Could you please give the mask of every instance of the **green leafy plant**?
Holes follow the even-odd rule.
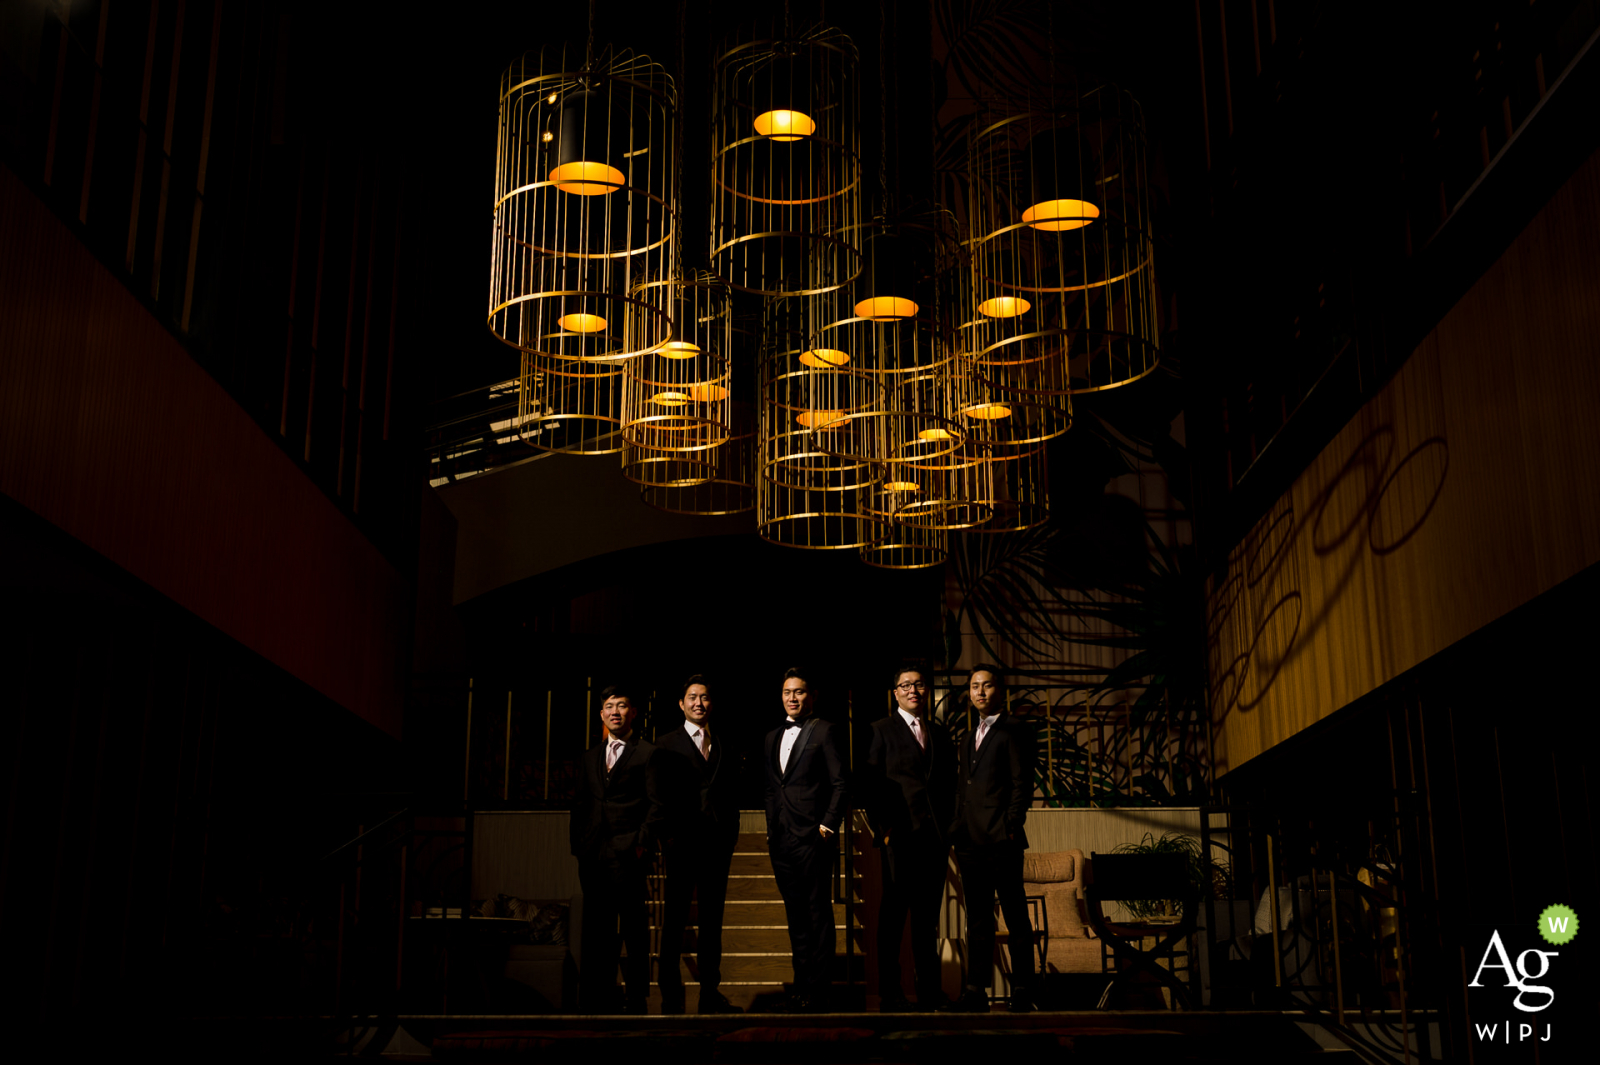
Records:
[[[1228,868],[1203,853],[1199,839],[1179,833],[1164,833],[1158,838],[1147,831],[1139,842],[1119,845],[1111,852],[1117,854],[1178,854],[1184,857],[1192,895],[1197,898],[1212,897],[1227,897],[1230,878]],[[1122,906],[1139,919],[1178,913],[1181,900],[1164,900],[1130,900],[1122,902]]]

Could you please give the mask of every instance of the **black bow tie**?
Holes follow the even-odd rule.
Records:
[[[803,726],[804,722],[790,718],[786,718],[784,727],[797,729]]]

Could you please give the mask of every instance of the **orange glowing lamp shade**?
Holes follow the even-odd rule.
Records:
[[[798,413],[795,420],[801,425],[813,429],[824,429],[833,428],[846,424],[850,419],[841,411],[833,410],[809,410]]]
[[[1003,419],[1011,416],[1011,409],[1007,404],[992,402],[977,404],[966,409],[965,413],[970,417],[990,421]]]
[[[754,121],[754,127],[757,133],[774,141],[785,142],[797,141],[811,136],[818,126],[814,120],[802,112],[786,109],[776,109],[759,114]]]
[[[846,365],[850,360],[850,355],[842,350],[823,348],[818,348],[803,352],[799,357],[799,362],[805,366],[824,369]]]
[[[945,441],[952,439],[952,435],[948,430],[941,428],[932,428],[919,431],[918,436],[919,440],[932,442]]]
[[[602,331],[607,327],[606,319],[598,315],[582,312],[574,312],[562,316],[557,319],[557,324],[566,331],[576,333],[594,333]]]
[[[550,171],[549,180],[562,192],[583,196],[602,195],[617,191],[626,184],[626,177],[620,170],[600,162],[574,161],[558,165]]]
[[[661,350],[662,357],[673,359],[691,359],[701,354],[701,348],[692,342],[686,341],[668,341]]]
[[[903,481],[889,481],[884,484],[884,489],[893,492],[916,492],[919,486],[915,482]]]
[[[1023,212],[1022,221],[1033,228],[1045,231],[1061,231],[1077,229],[1088,225],[1100,216],[1100,210],[1093,204],[1079,199],[1056,199],[1041,202],[1028,208]]]
[[[674,391],[662,391],[651,397],[651,401],[658,405],[668,407],[678,407],[686,405],[690,400],[690,396],[684,392]]]
[[[718,384],[696,384],[689,388],[689,397],[700,402],[714,402],[719,401],[728,395],[728,389]]]
[[[1011,296],[1000,296],[991,298],[980,303],[978,307],[980,314],[993,318],[1007,318],[1020,316],[1032,308],[1030,302],[1024,298]]]
[[[855,305],[854,311],[858,317],[880,322],[892,321],[914,317],[918,311],[918,305],[911,300],[900,297],[886,296],[878,296],[862,300]]]

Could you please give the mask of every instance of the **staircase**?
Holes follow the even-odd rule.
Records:
[[[762,1011],[779,1003],[793,977],[787,919],[763,833],[740,833],[733,855],[724,918],[721,992],[737,1007]],[[864,957],[861,927],[855,907],[836,901],[834,911],[839,968],[835,978],[835,994],[841,1006],[860,1000]],[[686,1010],[692,1014],[698,1009],[699,984],[696,964],[698,904],[691,906],[690,923],[680,964],[686,991]],[[665,877],[659,870],[650,877],[652,953],[658,953]],[[660,1013],[659,982],[652,978],[649,1005],[650,1013]],[[854,890],[856,878],[847,876],[842,880]]]

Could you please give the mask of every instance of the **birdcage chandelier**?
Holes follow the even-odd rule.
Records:
[[[1036,99],[996,99],[982,90],[968,143],[968,193],[958,215],[938,205],[896,210],[879,160],[880,201],[866,218],[857,46],[838,28],[790,25],[787,7],[713,52],[709,90],[708,232],[704,247],[684,245],[679,221],[684,153],[678,87],[660,64],[630,52],[555,49],[526,54],[505,72],[500,91],[488,326],[519,354],[518,405],[508,436],[545,451],[616,455],[647,506],[678,515],[754,514],[759,535],[782,546],[854,552],[868,565],[903,570],[944,564],[953,534],[1022,531],[1049,520],[1048,443],[1071,428],[1075,396],[1130,385],[1156,368],[1159,352],[1144,126],[1137,101],[1112,85],[1080,89],[1050,77]],[[884,159],[892,126],[882,118]]]

